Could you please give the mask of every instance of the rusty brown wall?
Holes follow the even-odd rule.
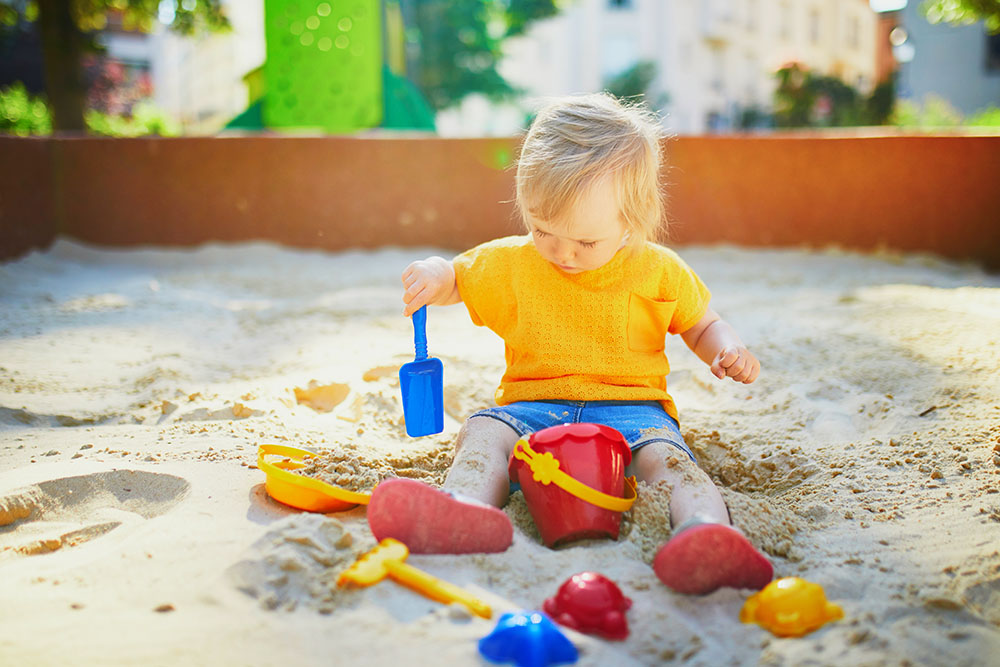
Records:
[[[212,240],[230,241],[265,239],[296,246],[336,249],[356,247],[431,245],[460,248],[518,228],[510,217],[511,173],[503,168],[510,160],[513,140],[318,138],[263,137],[108,140],[85,139],[61,141],[57,145],[65,170],[65,214],[62,231],[88,242],[116,245],[147,244],[187,245]]]
[[[56,235],[56,213],[54,208],[50,143],[46,139],[4,137],[0,136],[0,260],[18,256],[34,248],[47,246]]]
[[[682,242],[705,243],[724,241],[736,244],[777,246],[837,244],[856,249],[888,248],[909,251],[930,251],[950,258],[971,258],[995,269],[1000,266],[1000,137],[939,136],[702,138],[677,140],[669,150],[675,169],[669,172],[673,219],[677,221],[674,238]]]
[[[493,237],[520,231],[512,213],[513,174],[507,167],[517,144],[513,139],[476,139],[260,136],[221,138],[4,140],[0,168],[0,209],[4,234],[32,236],[21,229],[58,231],[88,242],[111,245],[188,245],[211,241],[270,240],[294,246],[328,248],[429,245],[460,249]],[[669,207],[673,242],[784,246],[837,244],[856,249],[888,248],[931,252],[1000,267],[1000,137],[942,136],[833,137],[814,135],[774,135],[763,137],[681,137],[667,142]],[[51,148],[49,189],[37,187],[46,172],[38,156],[47,144]],[[17,170],[22,162],[40,175],[37,182]]]

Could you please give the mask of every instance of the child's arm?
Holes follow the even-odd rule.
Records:
[[[752,383],[758,376],[761,364],[745,346],[734,329],[717,314],[713,309],[709,308],[699,322],[680,335],[685,343],[701,360],[710,365],[711,372],[722,380],[728,376],[735,381],[747,384]]]
[[[440,257],[434,256],[411,263],[404,271],[401,277],[405,290],[403,297],[405,305],[403,315],[409,316],[424,305],[448,305],[458,303],[462,300],[457,287],[455,272],[451,262]]]

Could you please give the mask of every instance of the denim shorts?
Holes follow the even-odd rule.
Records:
[[[643,446],[655,442],[664,442],[683,452],[691,461],[696,462],[695,457],[685,442],[676,420],[667,413],[658,401],[580,401],[548,400],[518,402],[477,411],[469,418],[481,416],[493,418],[506,424],[522,436],[559,424],[584,422],[602,424],[618,430],[624,437],[633,453]]]

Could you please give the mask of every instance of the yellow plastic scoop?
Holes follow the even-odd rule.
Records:
[[[379,582],[387,576],[401,584],[405,585],[430,598],[445,603],[459,602],[480,617],[490,619],[492,614],[491,607],[460,587],[439,579],[404,562],[409,553],[406,545],[392,538],[384,538],[374,549],[363,555],[349,568],[342,573],[337,580],[338,586],[352,584],[363,588]]]
[[[817,629],[826,623],[843,617],[843,609],[838,605],[827,601],[823,588],[818,584],[796,577],[789,577],[772,581],[762,590],[747,599],[740,613],[740,620],[745,623],[755,623],[779,637],[800,637]]]
[[[265,488],[270,496],[281,503],[303,510],[325,513],[347,510],[361,504],[368,504],[371,494],[351,491],[328,484],[318,479],[297,474],[291,471],[305,466],[303,459],[316,454],[310,451],[287,446],[272,444],[267,444],[259,446],[257,465],[266,475]],[[278,457],[282,459],[272,463],[268,457]]]

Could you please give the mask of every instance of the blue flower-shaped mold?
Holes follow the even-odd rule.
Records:
[[[575,663],[578,658],[577,649],[549,618],[536,611],[503,614],[490,634],[480,640],[478,646],[480,654],[489,661],[497,663],[513,663],[519,667],[546,667],[550,665]]]

